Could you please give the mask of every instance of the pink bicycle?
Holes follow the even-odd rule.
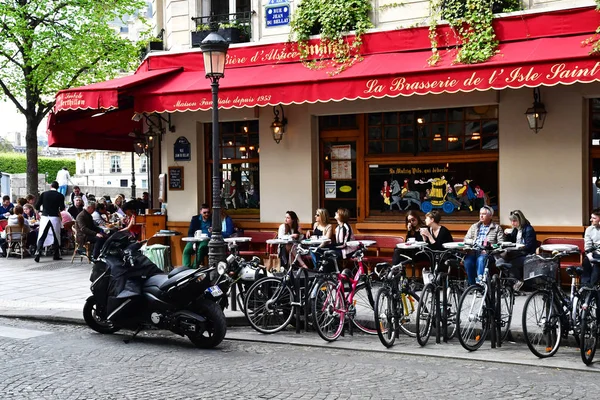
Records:
[[[322,338],[327,341],[335,341],[343,332],[346,319],[353,322],[348,326],[352,335],[352,325],[356,326],[360,331],[373,335],[377,334],[374,318],[374,302],[370,278],[367,274],[363,263],[364,251],[366,247],[375,243],[374,241],[362,241],[360,242],[348,242],[348,245],[359,247],[351,255],[357,269],[353,277],[351,269],[345,269],[341,272],[337,271],[322,277],[314,287],[311,296],[311,306],[314,325]]]

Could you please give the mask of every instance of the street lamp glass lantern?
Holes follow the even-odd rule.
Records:
[[[205,73],[206,78],[217,79],[222,78],[224,75],[226,56],[229,44],[225,39],[216,32],[211,32],[202,42],[200,46],[203,53]]]
[[[541,101],[541,97],[540,93],[539,88],[534,88],[533,92],[534,96],[534,102],[532,107],[528,108],[525,114],[528,122],[529,128],[537,134],[539,130],[543,128],[547,112],[544,105]]]

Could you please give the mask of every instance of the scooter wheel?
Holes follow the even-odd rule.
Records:
[[[217,303],[207,300],[202,299],[197,301],[192,311],[206,318],[206,322],[202,324],[204,329],[200,329],[196,334],[188,334],[187,336],[194,345],[199,348],[213,348],[221,343],[225,336],[227,327],[225,315]]]
[[[83,316],[86,323],[91,329],[99,333],[104,334],[111,334],[116,332],[120,330],[120,328],[115,326],[112,322],[101,319],[96,313],[96,300],[94,296],[90,296],[86,301],[83,310]]]

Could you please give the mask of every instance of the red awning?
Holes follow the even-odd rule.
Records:
[[[456,50],[445,50],[440,52],[441,58],[437,67],[430,67],[427,63],[431,51],[395,52],[368,55],[360,62],[338,75],[330,76],[323,70],[310,70],[300,63],[285,63],[225,69],[225,78],[220,80],[219,97],[219,108],[232,108],[309,103],[403,96],[463,92],[479,90],[531,87],[593,82],[600,79],[600,57],[588,55],[590,48],[581,45],[590,35],[568,36],[570,37],[546,38],[507,43],[499,45],[499,54],[485,63],[472,65],[453,65]],[[158,82],[146,84],[132,91],[135,111],[141,113],[207,110],[212,106],[210,83],[202,71],[182,71]]]
[[[132,75],[90,85],[62,90],[57,93],[54,109],[55,112],[70,110],[102,109],[107,110],[119,107],[118,99],[120,94],[127,90],[156,79],[161,76],[165,76],[183,69],[180,67],[140,72]]]
[[[50,113],[47,122],[48,146],[70,148],[123,151],[132,152],[134,139],[128,135],[131,131],[142,131],[142,121],[132,121],[133,111],[129,110],[112,110],[96,116],[97,111],[82,111],[74,113]]]

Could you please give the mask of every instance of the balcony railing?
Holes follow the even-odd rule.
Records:
[[[218,24],[218,33],[226,40],[231,43],[243,43],[250,42],[252,35],[252,24],[251,17],[256,14],[255,10],[235,13],[191,18],[196,24],[196,30],[191,32],[191,39],[192,47],[199,47],[201,43],[210,31],[210,26],[212,22]]]

